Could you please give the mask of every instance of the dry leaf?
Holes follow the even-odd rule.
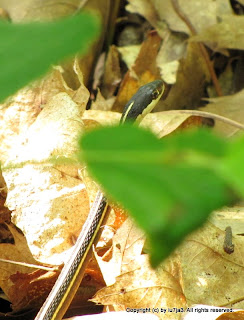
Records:
[[[115,97],[109,98],[111,99],[105,99],[102,95],[99,89],[98,90],[98,94],[97,92],[96,100],[92,102],[91,109],[89,110],[94,110],[109,111],[111,110],[115,99]]]
[[[244,90],[242,90],[237,93],[232,95],[209,99],[209,104],[205,107],[200,109],[200,110],[220,115],[231,119],[244,124],[244,112],[242,106],[244,102]],[[225,123],[219,121],[215,121],[215,125],[214,130],[223,134],[227,136],[236,132],[236,128]]]
[[[23,231],[35,257],[46,262],[58,264],[68,257],[63,252],[71,247],[79,233],[89,211],[89,200],[83,183],[77,177],[78,166],[65,166],[53,167],[49,164],[45,167],[43,163],[38,165],[32,164],[25,165],[21,168],[12,168],[4,170],[3,174],[8,188],[7,206],[13,211],[13,220]],[[26,134],[22,144],[12,149],[12,155],[9,160],[10,164],[29,161],[38,161],[47,163],[49,158],[53,156],[60,156],[73,157],[78,148],[77,139],[82,129],[82,123],[80,119],[81,108],[74,103],[67,94],[61,93],[53,97],[37,118]],[[87,95],[83,98],[87,100]]]
[[[155,109],[156,111],[178,109],[190,109],[196,107],[200,103],[201,99],[204,95],[205,88],[206,84],[210,79],[209,72],[206,66],[205,61],[202,56],[200,52],[199,47],[192,43],[188,45],[187,49],[187,53],[186,57],[180,60],[180,64],[177,75],[177,80],[175,84],[171,89],[166,99],[159,102]]]
[[[146,128],[150,128],[151,132],[152,131],[160,138],[169,134],[177,129],[185,120],[189,118],[189,115],[179,114],[170,114],[163,112],[156,112],[154,113],[148,114],[142,121],[141,126]]]
[[[119,47],[117,48],[119,52],[121,55],[122,60],[126,63],[127,68],[131,70],[139,53],[141,46],[139,45],[129,45],[131,46],[127,46]]]
[[[210,222],[223,231],[225,230],[227,226],[231,226],[233,235],[241,235],[241,237],[244,233],[244,209],[243,207],[235,206],[237,207],[225,208],[221,209],[220,211],[216,211],[212,213],[210,218]]]
[[[12,147],[19,135],[24,133],[34,121],[39,113],[41,112],[41,101],[40,88],[25,88],[20,91],[12,98],[8,99],[8,101],[3,105],[1,105],[0,114],[0,134],[1,146],[0,159],[2,163],[8,159],[8,153]]]
[[[115,283],[115,278],[125,271],[124,268],[128,268],[129,264],[139,256],[140,256],[144,243],[145,239],[143,235],[135,226],[130,219],[127,219],[122,226],[118,230],[113,238],[113,242],[112,257],[109,261],[104,261],[102,257],[100,257],[96,254],[97,260],[107,286],[111,285]]]
[[[221,230],[209,223],[207,223],[204,227],[191,235],[187,239],[182,245],[179,250],[182,265],[184,294],[187,298],[188,304],[193,304],[200,303],[219,306],[231,306],[237,308],[243,308],[243,293],[244,255],[244,241],[243,237],[233,236],[233,242],[235,245],[235,251],[231,255],[224,252],[223,248],[225,232]],[[238,282],[236,279],[238,274]]]
[[[180,63],[179,60],[185,55],[187,47],[186,39],[185,35],[178,33],[176,34],[168,31],[166,36],[160,49],[157,58],[157,64],[160,69],[161,76],[164,81],[169,84],[174,84],[176,81],[177,74]]]
[[[113,96],[117,87],[121,80],[121,74],[119,57],[119,53],[117,49],[113,44],[109,49],[105,65],[105,69],[104,73],[102,89],[101,90],[104,97],[109,98]]]
[[[41,0],[29,0],[17,1],[1,0],[0,5],[7,10],[10,16],[12,21],[17,22],[25,20],[25,21],[42,20],[51,20],[57,17],[60,17],[74,13],[77,8],[80,1],[78,0],[66,0],[62,2],[55,0],[49,0],[44,2]]]
[[[142,0],[128,0],[129,4],[126,6],[126,10],[130,12],[137,13],[138,13],[151,23],[150,24],[157,30],[157,31],[159,35],[164,36],[164,32],[166,28],[166,24],[162,19],[160,22],[159,12],[152,1]]]
[[[31,124],[33,123],[38,115],[42,110],[45,104],[57,94],[62,92],[67,94],[71,97],[73,101],[80,105],[80,113],[84,110],[89,97],[89,93],[82,83],[82,76],[78,66],[76,59],[73,67],[80,85],[77,90],[73,90],[68,86],[63,77],[63,72],[61,67],[54,67],[52,72],[43,79],[39,81],[35,81],[31,86],[22,89],[17,94],[6,101],[0,110],[0,129],[1,147],[0,160],[4,162],[9,159],[10,155],[11,149],[15,149],[17,144],[22,140]]]
[[[101,124],[102,125],[113,125],[118,123],[121,116],[119,113],[110,111],[94,110],[87,110],[83,113],[82,120],[89,119],[94,120]]]
[[[188,0],[190,1],[179,0],[179,5],[181,9],[187,16],[197,31],[198,32],[204,28],[211,25],[215,24],[217,22],[216,15],[217,5],[216,1],[208,0],[204,1],[198,0]],[[182,32],[190,34],[189,28],[186,25],[179,17],[175,12],[173,8],[170,0],[159,1],[157,0],[152,0],[156,9],[160,17],[160,21],[166,21],[172,31]]]
[[[100,290],[92,301],[108,305],[113,305],[115,309],[121,306],[124,308],[150,308],[151,313],[153,308],[159,308],[158,316],[163,319],[179,319],[179,315],[175,318],[175,313],[163,312],[162,309],[178,306],[176,307],[183,308],[186,306],[185,299],[181,289],[179,273],[177,263],[173,261],[168,263],[167,269],[162,268],[156,272],[150,268],[147,255],[140,255],[144,244],[144,236],[128,218],[127,220],[117,232],[113,240],[113,250],[112,259],[105,263],[102,258],[97,257],[99,264],[108,287]]]
[[[233,87],[234,77],[234,73],[231,64],[228,64],[227,66],[220,75],[218,79],[219,83],[220,86],[224,96],[232,94],[234,92]],[[211,86],[208,86],[207,91],[208,89],[208,94],[210,98],[213,98],[218,96],[216,92],[215,88],[212,84]],[[236,74],[235,77],[236,79]],[[235,90],[238,91],[240,90]]]
[[[147,257],[143,255],[140,260],[137,260],[137,264],[136,268],[117,277],[115,284],[100,290],[95,296],[93,300],[95,302],[99,302],[106,305],[121,306],[125,309],[130,308],[135,309],[146,308],[150,308],[149,312],[153,312],[153,308],[158,310],[157,315],[162,319],[179,319],[180,315],[173,312],[172,313],[168,312],[168,308],[186,308],[186,301],[180,285],[176,279],[168,272],[162,268],[156,272],[150,268]],[[131,268],[133,268],[133,262],[131,262]],[[141,266],[138,267],[139,262]]]
[[[1,259],[9,260],[26,263],[33,264],[37,266],[41,264],[35,260],[29,248],[24,235],[11,223],[7,225],[5,223],[5,227],[10,231],[13,238],[13,243],[0,243],[0,255]],[[13,282],[10,280],[10,276],[17,273],[17,272],[22,273],[26,273],[33,272],[35,269],[26,266],[13,264],[5,262],[0,261],[0,286],[10,300],[12,301],[11,288],[13,286]]]
[[[220,316],[215,320],[244,320],[244,311],[237,311],[235,312],[229,313],[225,313]]]
[[[213,50],[218,50],[227,48],[234,49],[238,49],[243,50],[244,48],[243,32],[242,31],[244,27],[244,16],[237,16],[232,15],[232,16],[223,17],[223,21],[204,30],[197,35],[192,37],[191,40],[205,42],[206,44],[210,43]]]
[[[11,280],[13,284],[10,289],[9,293],[12,303],[12,310],[16,311],[35,308],[39,307],[43,304],[49,293],[56,281],[59,274],[58,270],[50,271],[38,270],[31,273],[17,273],[10,276],[10,280]]]
[[[119,306],[123,308],[142,308],[146,306],[153,308],[166,308],[165,314],[158,312],[161,319],[180,319],[181,313],[186,311],[187,306],[198,303],[220,306],[227,305],[233,305],[237,308],[243,308],[243,293],[241,281],[242,277],[244,262],[243,258],[244,238],[239,236],[234,236],[235,252],[230,255],[224,252],[223,247],[225,233],[210,223],[188,237],[177,251],[178,255],[173,255],[163,263],[157,271],[150,269],[146,255],[141,255],[143,244],[143,237],[128,219],[117,232],[113,240],[113,252],[111,260],[106,262],[98,258],[99,265],[109,286],[99,291],[93,301],[108,305]],[[173,309],[169,308],[179,308],[178,313]],[[235,281],[237,273],[239,281]],[[190,314],[185,315],[187,320]]]

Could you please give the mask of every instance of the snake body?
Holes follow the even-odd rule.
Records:
[[[84,274],[86,263],[89,259],[88,258],[92,251],[92,244],[96,242],[99,236],[101,225],[104,223],[109,212],[107,200],[101,191],[98,191],[94,202],[92,206],[86,221],[81,231],[74,248],[73,253],[69,260],[65,265],[49,295],[34,320],[61,320],[69,306],[79,286]],[[123,123],[128,120],[140,122],[145,115],[153,109],[163,94],[164,88],[163,80],[156,80],[141,87],[125,106],[120,122]]]

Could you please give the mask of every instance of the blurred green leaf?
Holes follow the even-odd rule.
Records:
[[[87,13],[83,13],[52,22],[39,23],[35,22],[26,24],[12,24],[4,21],[0,21],[0,33],[1,37],[0,54],[0,85],[1,89],[0,94],[0,101],[12,94],[33,80],[44,74],[52,64],[57,64],[63,59],[72,55],[78,52],[82,53],[87,49],[91,42],[98,33],[98,20],[92,15]]]
[[[213,210],[230,203],[231,197],[226,184],[222,178],[215,173],[216,163],[226,154],[227,143],[209,132],[201,130],[193,132],[187,132],[160,140],[155,137],[152,133],[133,126],[124,125],[119,127],[110,127],[95,130],[84,135],[80,141],[81,152],[79,160],[84,160],[93,175],[111,197],[127,209],[147,234],[151,247],[151,261],[153,266],[157,266],[182,240],[187,234],[202,224]]]
[[[228,182],[243,199],[244,195],[244,136],[242,136],[233,141],[229,146],[228,151],[221,164],[219,168],[220,174],[222,174]]]

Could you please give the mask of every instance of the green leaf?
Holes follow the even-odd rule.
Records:
[[[0,33],[1,37],[0,54],[0,101],[12,94],[33,80],[44,74],[52,64],[57,64],[63,59],[72,55],[79,51],[82,53],[87,49],[98,32],[98,22],[92,14],[84,13],[53,22],[20,24],[13,24],[6,22],[0,20]]]
[[[235,190],[241,197],[244,197],[244,172],[243,168],[244,164],[244,136],[242,136],[233,141],[229,146],[226,155],[223,160],[220,167],[219,168],[220,174],[222,174],[226,179],[226,180]]]
[[[91,172],[107,193],[127,209],[146,233],[151,245],[151,261],[153,266],[157,266],[182,240],[186,235],[204,222],[211,211],[229,203],[230,197],[225,182],[215,173],[215,169],[211,167],[211,161],[217,162],[225,155],[227,147],[225,141],[206,131],[186,132],[180,135],[176,135],[159,140],[150,132],[131,126],[126,125],[122,126],[98,129],[88,133],[81,138],[80,143],[81,151],[79,157],[86,162]]]

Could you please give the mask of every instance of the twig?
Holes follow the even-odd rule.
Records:
[[[215,114],[208,112],[196,110],[170,110],[168,111],[164,111],[164,113],[172,113],[189,114],[195,116],[201,116],[206,118],[210,118],[216,120],[218,120],[230,125],[239,129],[244,130],[244,125],[238,122],[225,117],[217,114]]]
[[[234,244],[232,242],[232,230],[230,226],[228,226],[227,228],[226,226],[225,232],[225,236],[223,248],[226,253],[228,254],[232,254],[234,251]]]
[[[211,62],[207,51],[205,47],[202,43],[197,43],[204,59],[206,63],[208,69],[212,79],[216,92],[218,96],[223,96],[222,90],[219,84],[215,71]],[[179,6],[178,1],[179,0],[171,0],[172,5],[175,11],[182,21],[184,21],[187,26],[193,35],[197,35],[196,29],[195,28],[192,24],[189,19],[181,9]]]

